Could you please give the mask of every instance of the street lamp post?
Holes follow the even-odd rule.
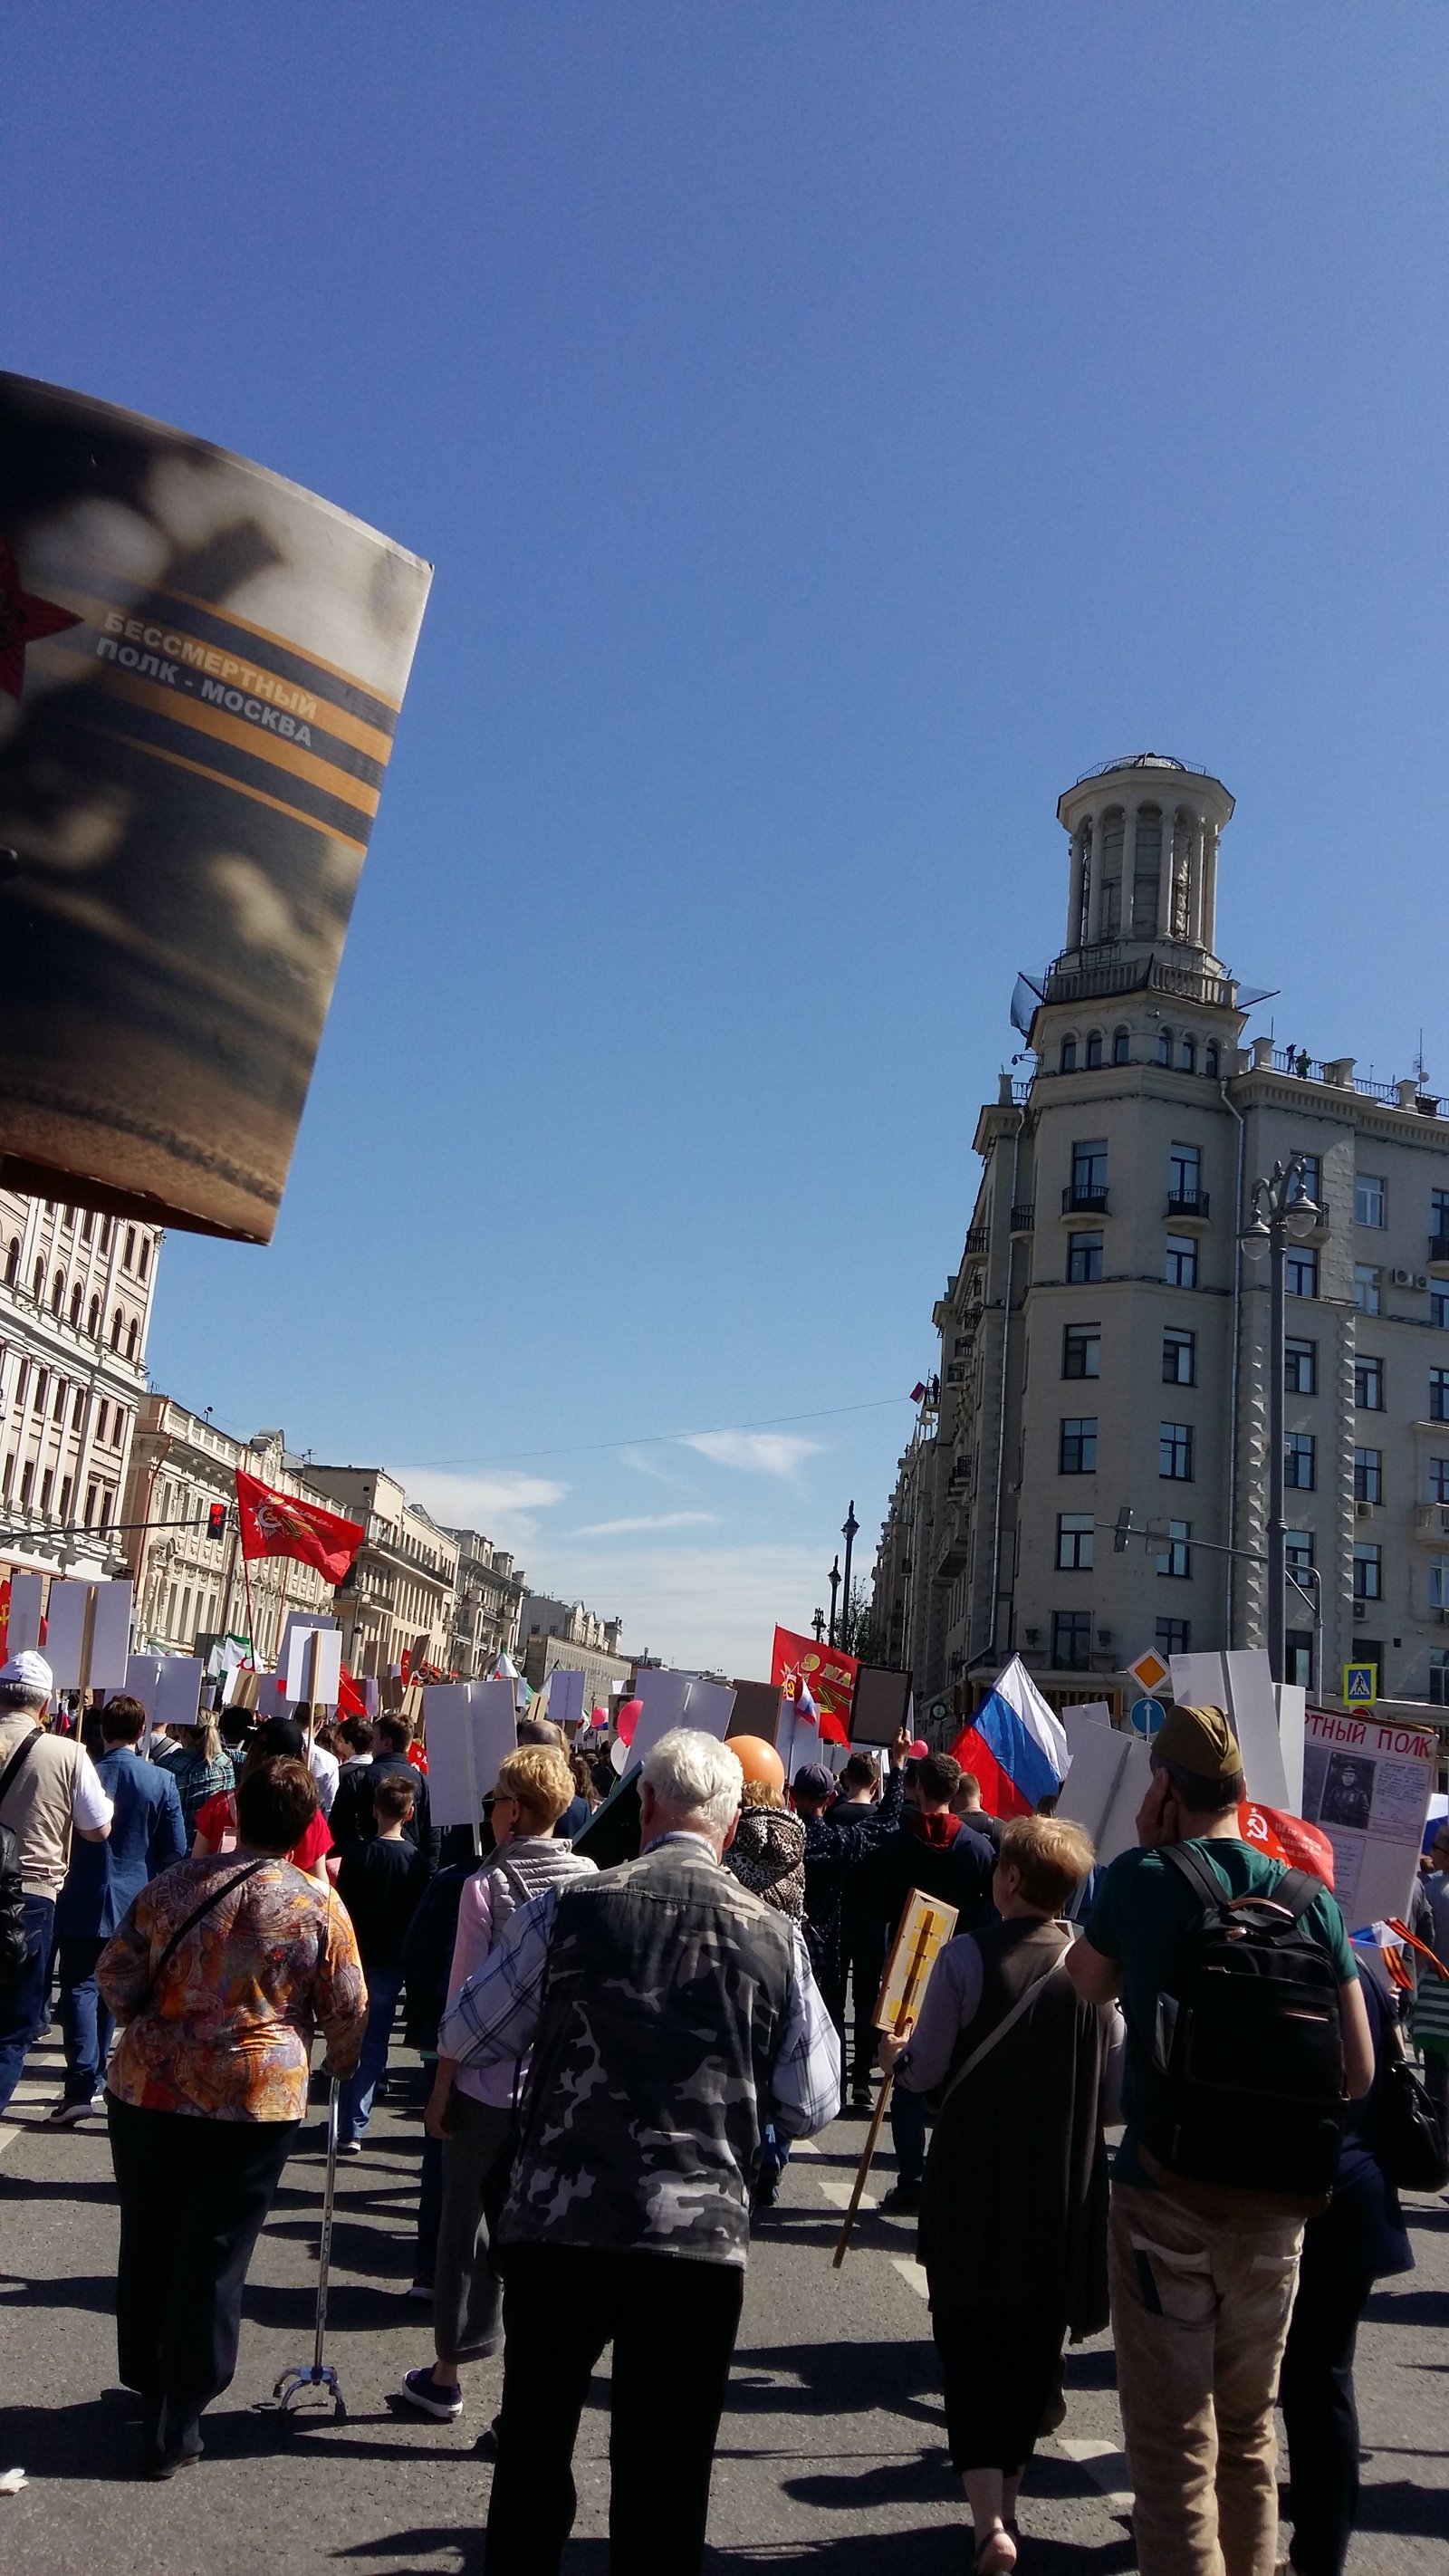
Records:
[[[813,1611],[812,1624],[813,1630],[817,1644],[824,1642],[826,1626],[824,1610],[818,1607]]]
[[[1267,1557],[1268,1649],[1273,1680],[1284,1681],[1286,1544],[1284,1446],[1286,1256],[1290,1241],[1311,1231],[1320,1221],[1320,1211],[1306,1189],[1304,1158],[1297,1153],[1275,1163],[1271,1177],[1257,1177],[1252,1186],[1249,1222],[1238,1241],[1252,1258],[1268,1253],[1270,1265],[1269,1384],[1269,1521]]]
[[[839,1559],[838,1554],[828,1576],[831,1595],[831,1605],[828,1629],[828,1641],[831,1647],[835,1647],[837,1636],[837,1601],[841,1579],[840,1574]]]
[[[855,1518],[853,1499],[849,1503],[846,1523],[842,1525],[842,1534],[845,1540],[845,1560],[843,1582],[844,1604],[844,1619],[840,1636],[841,1645],[846,1646],[846,1629],[849,1625],[851,1612],[851,1568],[853,1543],[860,1527]]]

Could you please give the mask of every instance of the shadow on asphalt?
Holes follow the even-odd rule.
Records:
[[[1449,2292],[1424,2289],[1399,2292],[1376,2291],[1369,2300],[1363,2314],[1369,2321],[1401,2326],[1418,2325],[1441,2329],[1449,2328]]]

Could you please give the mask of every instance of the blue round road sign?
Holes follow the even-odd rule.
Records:
[[[1166,1713],[1163,1704],[1154,1698],[1148,1697],[1137,1702],[1130,1711],[1130,1722],[1134,1730],[1150,1739],[1160,1729]]]

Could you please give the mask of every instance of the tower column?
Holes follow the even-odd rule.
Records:
[[[1204,828],[1203,890],[1202,907],[1202,946],[1215,953],[1216,875],[1217,867],[1218,833],[1215,825],[1208,823]]]
[[[1171,938],[1174,912],[1176,817],[1176,807],[1165,803],[1162,814],[1157,927],[1160,938]]]
[[[1103,865],[1102,815],[1100,808],[1091,817],[1093,860],[1088,889],[1088,917],[1087,930],[1088,944],[1094,944],[1100,936]]]
[[[1083,881],[1085,866],[1083,826],[1073,843],[1070,877],[1069,909],[1065,949],[1069,951],[1077,949],[1082,937],[1082,915]]]
[[[1189,841],[1189,900],[1188,935],[1193,944],[1199,947],[1204,946],[1203,930],[1204,820],[1200,814],[1191,818]]]

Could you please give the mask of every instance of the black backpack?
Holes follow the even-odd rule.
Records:
[[[15,1983],[28,1958],[29,1946],[23,1911],[23,1898],[18,1839],[8,1826],[0,1824],[0,1993]]]
[[[1323,1890],[1309,1874],[1289,1869],[1267,1894],[1226,1897],[1209,1861],[1188,1845],[1162,1851],[1201,1899],[1202,1912],[1181,1936],[1174,1993],[1159,1993],[1148,2096],[1137,2134],[1159,2163],[1188,2180],[1325,2201],[1334,2186],[1346,2109],[1338,1969],[1327,1949],[1304,1925],[1302,1918]]]

